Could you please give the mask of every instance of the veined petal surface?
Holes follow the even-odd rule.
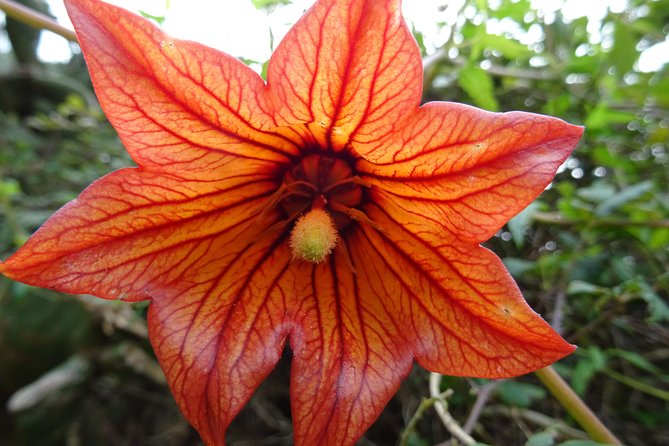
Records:
[[[440,226],[447,236],[479,244],[488,239],[510,219],[522,210],[543,191],[553,178],[557,169],[573,150],[584,129],[551,117],[522,112],[494,113],[455,103],[434,102],[424,105],[396,132],[383,149],[371,152],[356,166],[372,187],[376,202],[382,203],[400,220],[406,220],[419,232],[421,227]]]
[[[191,265],[192,269],[205,271],[190,282],[187,292],[172,291],[151,303],[149,311],[149,332],[153,347],[167,377],[170,388],[184,414],[208,445],[224,445],[226,428],[247,402],[257,387],[273,369],[282,354],[290,319],[287,309],[304,284],[291,267],[291,254],[281,234],[271,234],[254,242],[243,234],[236,234],[227,245],[213,246],[222,260],[212,265],[204,259]]]
[[[418,107],[422,88],[422,65],[417,45],[401,15],[400,0],[320,0],[310,9],[282,40],[272,57],[268,69],[268,88],[276,106],[277,119],[286,125],[301,124],[314,124],[313,128],[324,131],[321,144],[338,151],[354,140],[358,144],[358,150],[363,150],[371,143],[375,145],[391,131],[394,123],[401,120],[412,110]]]
[[[302,264],[299,277],[309,285],[295,310],[295,327],[289,336],[294,354],[291,373],[291,395],[295,442],[299,446],[322,445],[353,445],[379,415],[412,367],[411,353],[402,335],[402,326],[396,322],[387,307],[384,294],[367,293],[369,277],[354,273],[348,251],[352,247],[345,238],[342,244],[326,262],[314,266]],[[366,262],[375,261],[374,257],[365,257]]]
[[[575,347],[565,342],[524,300],[518,288],[499,258],[485,248],[444,239],[439,233],[412,233],[382,208],[373,204],[367,207],[366,212],[383,230],[377,231],[363,225],[351,241],[353,261],[357,271],[361,271],[371,292],[384,297],[385,308],[403,328],[403,334],[416,360],[427,369],[448,375],[502,378],[525,374],[550,364],[572,352]]]
[[[53,215],[16,253],[0,266],[0,272],[11,278],[36,286],[52,288],[71,293],[90,293],[107,299],[138,300],[157,298],[172,288],[182,289],[195,276],[204,272],[193,269],[194,261],[204,259],[208,265],[207,271],[217,269],[225,253],[226,246],[248,226],[252,226],[275,187],[274,183],[261,177],[238,176],[215,182],[188,181],[167,175],[143,172],[139,169],[126,168],[105,176],[88,187],[80,196]],[[262,221],[269,226],[277,216],[269,215]]]
[[[66,4],[87,62],[98,98],[105,113],[132,157],[140,166],[188,178],[202,179],[261,168],[271,168],[278,162],[284,162],[297,152],[294,142],[277,133],[265,93],[265,85],[258,75],[235,58],[197,43],[172,39],[147,21],[119,8],[97,0],[69,0]]]

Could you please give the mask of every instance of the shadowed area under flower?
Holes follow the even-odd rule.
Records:
[[[453,103],[429,103],[419,108],[422,73],[419,51],[401,16],[399,0],[319,0],[280,43],[268,66],[268,83],[236,59],[196,43],[171,39],[144,19],[97,0],[67,0],[67,5],[103,109],[139,168],[122,169],[98,180],[51,218],[17,253],[0,265],[2,274],[33,285],[130,301],[150,299],[149,322],[151,340],[179,406],[207,444],[223,445],[226,428],[277,362],[287,342],[293,352],[291,391],[295,442],[299,445],[353,444],[374,421],[415,362],[442,374],[495,378],[515,376],[544,367],[574,350],[527,305],[499,258],[479,245],[541,193],[578,141],[583,129],[550,117],[517,112],[496,114]],[[337,240],[321,260],[297,259],[290,239],[300,216],[316,211],[327,215]]]

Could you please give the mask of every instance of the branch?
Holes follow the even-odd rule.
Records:
[[[508,77],[541,81],[544,80],[548,81],[552,80],[556,80],[560,78],[559,74],[551,72],[547,70],[531,69],[527,69],[503,66],[501,65],[492,64],[484,70],[493,76],[504,77]],[[463,58],[450,58],[446,49],[440,49],[434,53],[423,58],[423,66],[426,73],[430,67],[442,61],[447,61],[459,67],[467,65],[468,61]]]
[[[518,416],[535,425],[543,428],[552,429],[566,439],[587,439],[588,437],[586,433],[580,430],[573,428],[562,421],[548,416],[542,413],[534,411],[528,409],[512,408],[500,405],[485,407],[484,414],[488,416],[493,415],[499,415],[511,418]]]
[[[447,409],[446,401],[440,389],[440,385],[442,377],[439,373],[430,372],[429,384],[430,394],[432,398],[436,398],[434,405],[436,411],[447,430],[457,439],[465,445],[470,446],[476,444],[476,440],[463,430],[454,418],[450,414]]]
[[[468,433],[472,432],[488,400],[498,385],[501,384],[502,380],[495,380],[487,383],[478,389],[478,393],[474,404],[466,421],[463,426],[463,430]]]
[[[669,228],[669,219],[663,220],[651,220],[641,221],[603,218],[583,219],[572,219],[566,218],[558,213],[537,212],[533,215],[533,219],[537,222],[548,224],[561,225],[567,226],[570,225],[583,225],[587,224],[596,227],[642,227],[665,228]]]
[[[78,42],[75,32],[60,25],[50,17],[16,2],[13,0],[0,0],[0,9],[9,17],[35,28],[48,30],[57,34],[72,42]]]

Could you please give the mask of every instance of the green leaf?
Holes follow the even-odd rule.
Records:
[[[600,103],[589,113],[585,121],[585,125],[588,130],[600,130],[609,131],[614,124],[626,124],[635,119],[634,113],[623,111],[612,110],[605,104]]]
[[[581,280],[574,280],[569,283],[566,292],[568,295],[583,294],[601,294],[606,291],[606,289]]]
[[[556,433],[549,431],[545,431],[532,435],[525,444],[525,446],[553,446],[555,443],[555,439]]]
[[[662,373],[662,370],[653,364],[645,358],[636,353],[624,350],[618,349],[611,349],[606,351],[608,353],[617,356],[627,361],[637,367],[648,372],[658,374]]]
[[[616,188],[612,185],[602,181],[595,182],[589,187],[580,188],[577,192],[577,196],[578,196],[590,202],[595,203],[600,203],[612,197],[616,194]]]
[[[591,347],[583,350],[581,355],[585,355],[577,364],[574,369],[571,378],[571,383],[573,388],[579,395],[583,395],[593,377],[606,366],[607,359],[602,350],[597,347]]]
[[[611,53],[612,64],[616,67],[616,74],[621,77],[631,70],[639,55],[635,47],[637,42],[637,37],[628,24],[621,20],[615,22],[614,37],[614,44]]]
[[[471,98],[477,106],[492,111],[498,111],[499,105],[495,97],[493,83],[489,74],[484,70],[476,66],[469,66],[460,70],[458,80],[460,86]]]
[[[526,272],[531,270],[535,268],[537,262],[533,261],[511,257],[503,257],[503,262],[506,267],[514,278],[518,278]]]
[[[525,230],[530,226],[535,214],[542,208],[542,203],[535,201],[508,222],[507,226],[510,231],[516,247],[521,248],[525,245]]]
[[[506,403],[513,406],[526,408],[530,406],[533,401],[542,399],[546,397],[546,391],[541,387],[530,384],[510,380],[502,382],[497,389],[497,392],[500,398]]]
[[[142,17],[155,21],[157,24],[162,26],[166,18],[164,15],[162,16],[153,15],[141,10],[139,12]]]
[[[486,33],[480,36],[481,42],[482,45],[487,48],[499,51],[502,55],[511,60],[532,55],[532,53],[529,48],[516,40],[503,36]]]
[[[609,215],[621,206],[642,196],[653,189],[653,183],[650,181],[645,181],[626,188],[603,202],[595,209],[595,216],[601,217]]]

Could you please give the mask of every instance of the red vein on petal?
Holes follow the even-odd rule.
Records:
[[[84,15],[88,24],[97,28],[100,33],[107,35],[110,40],[117,42],[125,48],[124,42],[134,42],[134,47],[138,50],[135,54],[143,55],[144,53],[142,46],[138,44],[137,38],[135,37],[134,30],[129,30],[122,20],[115,24],[126,30],[123,42],[116,39],[115,33],[110,31],[99,19],[88,11],[82,13],[80,9],[78,13]],[[220,127],[220,123],[216,123],[206,120],[206,122],[218,129],[227,136],[237,138],[242,142],[246,142],[257,147],[265,149],[284,156],[292,157],[295,156],[279,150],[274,147],[228,131]],[[203,115],[193,110],[190,105],[178,100],[172,91],[165,85],[158,81],[157,76],[144,76],[151,81],[162,90],[165,95],[200,119],[206,119]],[[260,133],[269,134],[262,130],[254,127],[246,120],[242,118],[202,84],[197,82],[190,76],[183,76],[204,90],[217,102],[226,109],[234,114],[250,128]],[[143,71],[148,74],[153,73],[153,69],[149,68],[153,65],[145,56],[141,62],[130,55],[130,52],[126,52],[127,57],[131,57],[143,67]],[[141,27],[136,27],[136,31],[141,33],[150,41],[155,43],[155,39]],[[151,28],[161,36],[167,39],[170,37],[151,24]],[[295,143],[276,133],[268,133],[290,143],[295,147]],[[183,74],[169,57],[164,56],[164,59],[168,61],[177,71]],[[117,58],[110,52],[106,51],[105,54],[118,62]],[[129,14],[120,8],[112,6],[111,8],[120,11],[124,14]],[[106,73],[103,67],[97,73]],[[97,49],[104,51],[102,47],[98,45]],[[93,53],[91,57],[98,59]],[[176,41],[180,41],[177,39],[170,39]],[[240,93],[240,104],[241,102],[241,91]],[[245,67],[239,62],[240,66]]]
[[[273,243],[257,261],[253,267],[248,272],[244,281],[232,300],[230,307],[234,308],[241,299],[252,278],[272,255],[277,247],[286,240],[288,233],[283,231]],[[214,356],[208,368],[213,369],[218,360],[221,350],[221,342],[222,336],[215,337]],[[204,395],[209,395],[213,374],[208,372],[206,384],[204,390]],[[211,432],[218,432],[218,429],[214,429],[211,424],[213,420],[213,416],[208,416],[207,418]],[[231,310],[226,316],[221,326],[226,326],[233,312]],[[221,413],[219,411],[214,410],[214,413]],[[232,420],[230,418],[226,424]],[[235,265],[234,262],[230,264]],[[220,398],[216,400],[221,401]]]
[[[183,75],[183,77],[192,81],[194,85],[201,88],[216,102],[252,130],[259,133],[279,138],[292,145],[296,153],[291,154],[277,149],[274,147],[248,138],[243,141],[252,144],[292,158],[300,151],[295,142],[278,133],[269,131],[255,127],[246,119],[242,117],[238,110],[235,110],[226,103],[221,100],[216,94],[203,83],[197,82],[189,75],[185,73],[175,64],[173,59],[168,57],[163,57],[177,72]],[[191,104],[179,101],[171,90],[165,85],[158,81],[157,77],[151,76],[168,96],[198,117],[205,118],[202,114],[191,108]],[[240,134],[229,132],[221,127],[219,122],[214,122],[207,119],[207,122],[213,126],[222,130],[226,135],[240,137],[241,140]],[[245,65],[236,59],[231,60],[238,63],[245,69],[251,70]],[[144,32],[144,35],[150,40],[154,40],[150,35]],[[126,28],[129,36],[134,37],[132,33]],[[177,42],[190,43],[176,39],[172,39]],[[239,102],[243,102],[241,91]],[[146,71],[153,73],[152,68]],[[137,43],[136,39],[131,38],[131,40]],[[137,45],[135,45],[137,49],[142,49]],[[161,33],[166,38],[168,37]]]
[[[177,220],[167,222],[153,226],[139,229],[129,233],[104,240],[96,240],[96,243],[80,249],[80,251],[118,243],[124,240],[133,239],[143,234],[155,233],[159,233],[164,231],[171,227],[177,227],[186,223],[218,214],[222,212],[272,195],[273,191],[270,189],[269,191],[242,199],[236,202],[220,208],[213,209],[197,214]],[[45,259],[44,261],[36,262],[31,265],[31,267],[36,267],[45,263],[53,262],[53,259]],[[216,193],[216,195],[228,194],[229,190]],[[107,219],[94,220],[94,223],[100,223],[106,221]],[[164,204],[160,204],[148,205],[145,207],[161,206]],[[119,217],[119,215],[113,215],[114,218]],[[60,238],[62,233],[55,237]],[[121,213],[119,218],[124,218]],[[86,227],[85,223],[80,227]],[[136,208],[143,208],[143,206],[139,206]],[[126,263],[124,260],[121,264]],[[66,233],[70,231],[62,231]],[[149,253],[144,255],[151,255]]]
[[[334,107],[332,117],[332,121],[326,132],[326,138],[329,147],[334,148],[332,138],[335,125],[342,110],[342,105],[351,73],[350,68],[353,62],[352,59],[356,56],[355,47],[360,39],[360,35],[362,28],[360,21],[369,9],[369,5],[368,1],[364,1],[360,13],[360,17],[356,24],[352,38],[348,38],[348,56],[344,68],[344,75],[336,102],[332,104]],[[368,100],[367,111],[369,108],[369,102],[373,99],[370,93]],[[333,2],[330,10],[335,6]],[[385,40],[381,46],[385,47]],[[375,83],[375,75],[372,82]]]
[[[429,310],[427,305],[415,294],[408,282],[402,280],[402,274],[393,267],[378,249],[367,233],[367,230],[363,230],[362,234],[365,238],[368,244],[381,259],[388,269],[395,277],[407,294],[413,297],[413,299],[428,317],[437,325],[474,351],[478,351],[474,343],[460,335],[442,322]],[[449,292],[442,287],[436,280],[424,272],[420,266],[402,251],[397,248],[393,242],[385,237],[380,233],[375,231],[376,234],[383,238],[387,245],[391,247],[403,260],[414,268],[414,270],[427,279],[435,289],[441,290],[445,296],[452,297]],[[460,307],[473,316],[474,320],[481,321],[481,319],[472,313],[456,299],[451,298],[448,302],[454,302]],[[489,327],[493,330],[500,333],[505,337],[510,337],[505,333],[494,327]],[[417,328],[415,333],[418,334]]]
[[[442,291],[444,295],[452,297],[450,292],[446,289],[431,275],[425,272],[417,262],[409,255],[398,247],[388,236],[381,232],[375,231],[373,232],[385,241],[387,246],[389,246],[403,259],[431,283],[434,288]],[[430,252],[450,267],[451,269],[460,279],[464,283],[482,299],[487,301],[491,306],[498,307],[495,303],[491,301],[481,292],[470,284],[471,280],[462,276],[458,269],[453,267],[450,262],[438,251],[432,248],[427,242],[408,231],[398,223],[399,228],[421,244]],[[463,310],[471,315],[473,319],[485,323],[490,330],[497,332],[506,337],[513,338],[510,334],[506,333],[497,327],[486,323],[482,317],[478,315],[456,298],[453,298],[448,301],[454,303]],[[380,256],[383,257],[369,237],[367,232],[372,230],[364,226],[363,232],[369,243]],[[387,215],[389,219],[397,224],[381,207],[376,207],[382,212]],[[389,269],[392,269],[391,265],[383,258]],[[400,278],[399,271],[394,271],[396,277]],[[526,332],[533,332],[530,328],[525,326]],[[415,294],[408,289],[409,293],[415,296]],[[543,337],[540,333],[534,332],[536,334]],[[549,348],[544,345],[542,347],[546,349]],[[515,323],[520,323],[517,319]],[[444,327],[449,332],[448,328]]]
[[[376,179],[389,182],[413,183],[416,182],[432,182],[436,180],[446,179],[456,175],[463,175],[487,167],[494,168],[495,163],[502,163],[526,154],[532,156],[534,151],[541,146],[556,145],[564,142],[566,147],[568,142],[573,142],[576,138],[568,136],[558,138],[549,140],[543,140],[533,145],[520,148],[512,152],[500,152],[498,156],[483,161],[479,161],[469,167],[440,173],[434,173],[418,175],[413,171],[409,174],[405,176],[395,175],[386,175],[379,173],[370,171],[367,167],[372,168],[378,166],[389,165],[395,167],[401,166],[403,164],[410,164],[409,161],[382,163],[371,163],[361,159],[356,167],[364,178]],[[417,153],[414,158],[424,157],[427,152]],[[565,158],[569,154],[564,153],[559,159]],[[486,141],[479,140],[481,143]],[[551,163],[550,160],[545,163]]]
[[[511,184],[514,180],[521,179],[533,174],[532,170],[537,169],[544,165],[553,166],[558,163],[548,162],[530,165],[528,170],[523,171],[513,176],[503,177],[505,176],[499,175],[494,178],[502,180],[492,185],[487,185],[481,189],[468,191],[462,187],[463,194],[453,198],[448,198],[424,197],[417,195],[420,191],[416,191],[416,195],[406,194],[401,193],[386,187],[381,184],[373,184],[385,193],[407,200],[434,203],[449,203],[456,202],[468,207],[470,206],[463,200],[484,193],[498,195],[505,198],[509,198],[512,205],[517,199],[517,195],[505,195],[495,190],[503,187],[506,185],[511,185],[511,187],[519,187]],[[539,184],[540,193],[546,185],[546,184]],[[444,177],[435,176],[435,180],[443,180]],[[548,176],[543,171],[537,175]],[[553,179],[551,175],[546,183],[548,183]],[[431,181],[427,177],[421,181]],[[452,176],[460,173],[460,172],[450,174]],[[480,213],[482,211],[470,208]],[[405,182],[411,182],[410,179]]]
[[[153,124],[167,133],[175,137],[191,144],[206,152],[222,153],[231,157],[249,159],[280,164],[287,161],[275,160],[247,155],[226,150],[221,147],[210,147],[204,146],[197,142],[182,134],[178,134],[150,115],[136,100],[131,94],[126,92],[123,88],[115,84],[118,89],[124,92],[125,96],[135,104],[135,111],[140,113]],[[240,143],[268,150],[276,154],[292,159],[294,156],[278,151],[273,147],[252,140],[230,132],[205,120],[204,122],[211,126],[210,128],[227,137],[232,139],[236,139]],[[195,118],[194,121],[202,120],[203,117],[190,108],[179,102],[172,94],[163,89],[163,93],[174,101],[174,103],[182,107],[184,111],[190,114]],[[188,160],[185,164],[192,162],[192,160]],[[147,79],[153,79],[148,76]],[[233,144],[232,140],[229,144]],[[138,133],[133,131],[133,134]]]

